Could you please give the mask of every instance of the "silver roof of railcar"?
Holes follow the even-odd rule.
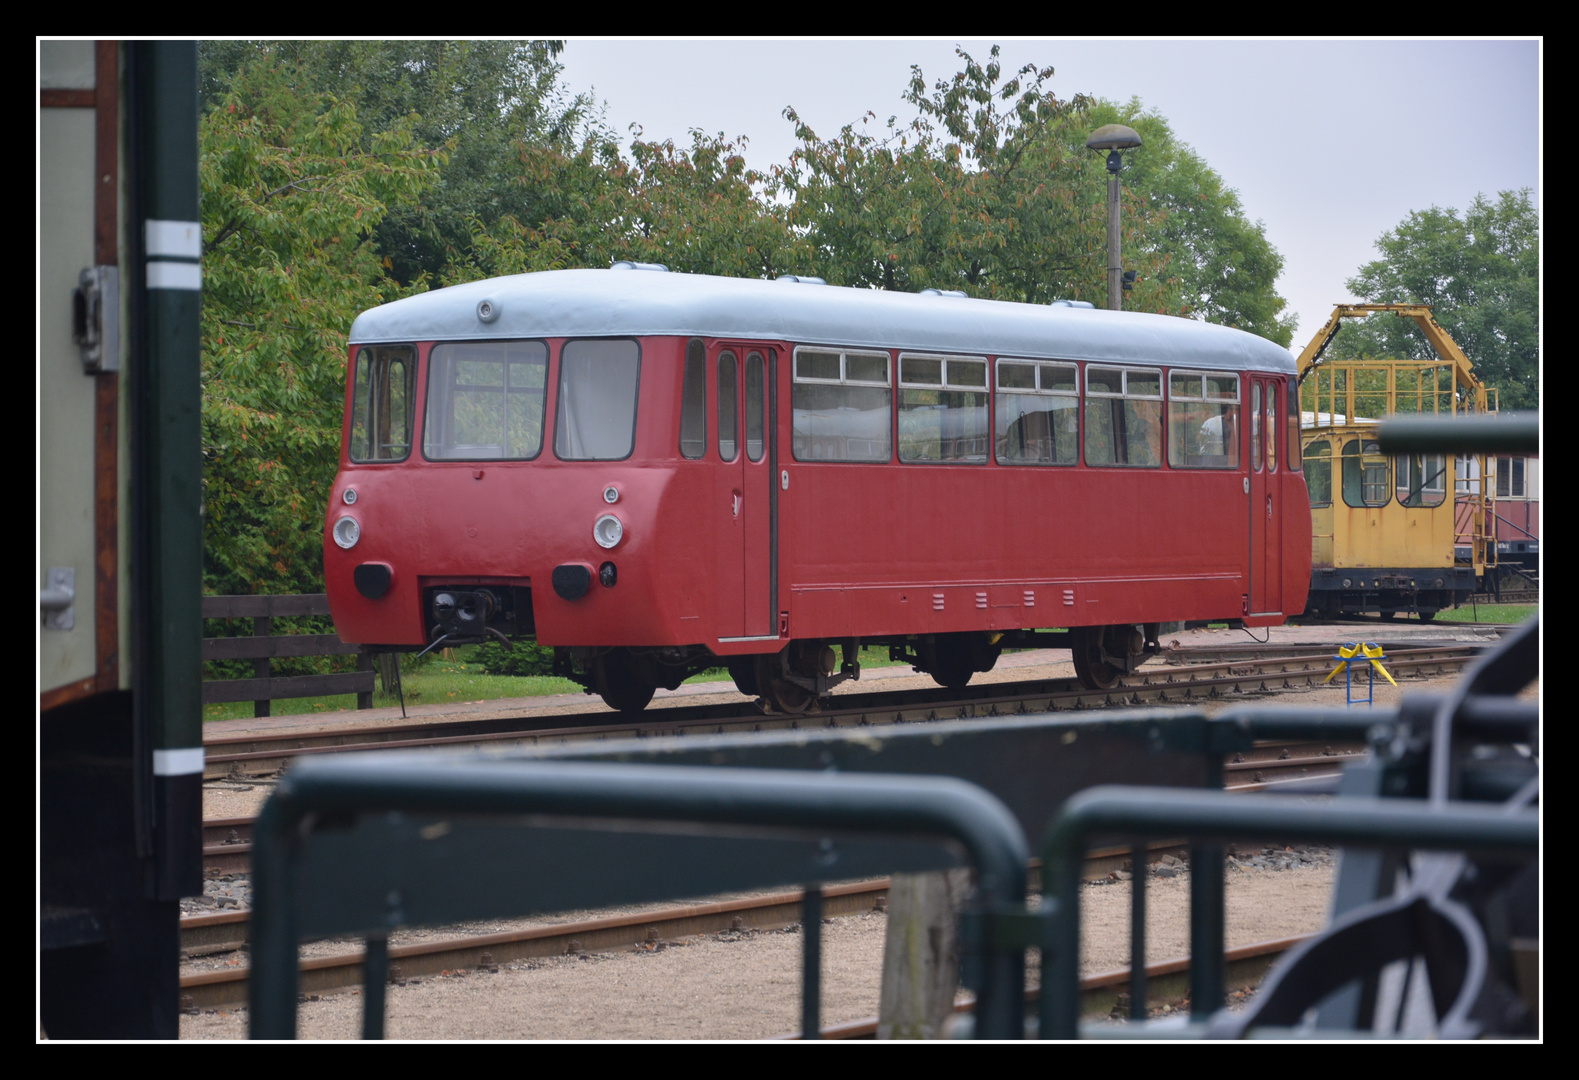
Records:
[[[472,282],[414,296],[366,311],[352,324],[352,344],[557,337],[674,335],[777,340],[793,343],[912,349],[941,353],[967,353],[1294,373],[1294,358],[1288,350],[1250,333],[1178,317],[829,286],[802,282],[743,279],[631,269],[544,271]],[[486,299],[494,317],[485,323],[478,310]]]

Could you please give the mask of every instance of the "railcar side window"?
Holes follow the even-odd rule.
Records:
[[[1266,387],[1266,457],[1268,470],[1275,470],[1277,466],[1277,453],[1278,435],[1277,412],[1278,388],[1277,384],[1269,383]]]
[[[1330,441],[1326,439],[1315,439],[1304,450],[1304,463],[1307,487],[1311,506],[1315,508],[1330,506],[1332,501],[1332,453]]]
[[[886,462],[891,459],[892,401],[889,354],[796,348],[793,358],[793,456],[800,461]]]
[[[997,390],[995,417],[995,445],[997,461],[1004,464],[1047,464],[1072,465],[1078,462],[1079,447],[1078,370],[1074,364],[1029,362],[1000,359],[997,363]]]
[[[726,351],[720,353],[717,360],[718,374],[718,445],[720,461],[734,461],[738,451],[738,413],[739,391],[737,382],[738,364],[735,354]]]
[[[704,456],[707,442],[706,420],[705,347],[701,339],[692,339],[688,345],[683,386],[679,447],[683,458],[698,459]]]
[[[1504,456],[1495,458],[1496,493],[1498,498],[1513,499],[1526,499],[1525,458]]]
[[[352,400],[352,421],[349,455],[353,462],[404,460],[409,454],[413,416],[415,361],[414,349],[409,346],[364,347],[357,353]]]
[[[1252,382],[1251,391],[1251,415],[1252,427],[1251,436],[1252,466],[1255,471],[1259,472],[1262,468],[1262,439],[1263,435],[1261,421],[1261,384]]]
[[[1388,459],[1380,453],[1379,444],[1373,440],[1351,439],[1344,444],[1342,453],[1343,463],[1342,492],[1345,503],[1352,507],[1374,507],[1386,505],[1390,500]]]
[[[1288,468],[1297,471],[1301,468],[1301,416],[1296,395],[1289,393],[1286,412],[1287,432],[1287,454]]]
[[[920,356],[902,353],[899,358],[900,370],[899,455],[901,461],[984,463],[987,459],[987,365],[985,359],[947,356]]]
[[[1395,457],[1396,499],[1402,505],[1408,507],[1439,507],[1446,499],[1446,458],[1440,454],[1415,454]]]
[[[1239,465],[1240,382],[1238,374],[1222,372],[1175,371],[1169,373],[1169,465],[1176,468],[1210,468],[1237,469]]]
[[[1455,459],[1455,494],[1468,494],[1472,492],[1479,494],[1479,459],[1469,455],[1458,455]]]
[[[753,462],[761,461],[765,453],[765,368],[762,354],[753,351],[747,357],[745,371],[745,446],[748,459]]]
[[[1163,439],[1162,420],[1162,373],[1158,370],[1089,366],[1086,370],[1085,461],[1090,466],[1111,465],[1156,467],[1161,465]]]
[[[555,455],[564,460],[619,460],[629,457],[634,447],[640,368],[640,350],[636,341],[627,339],[580,339],[566,342],[561,351],[555,445]]]
[[[424,430],[423,455],[431,460],[518,460],[535,458],[541,452],[548,349],[541,341],[437,344],[430,353]]]

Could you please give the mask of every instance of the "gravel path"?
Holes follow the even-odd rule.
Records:
[[[417,980],[389,988],[386,1034],[399,1039],[761,1039],[798,1028],[801,935],[793,928],[786,931],[723,933],[668,944],[661,950],[640,949],[529,961],[503,966],[497,974],[469,972]],[[1312,931],[1324,924],[1334,862],[1324,851],[1257,854],[1267,867],[1230,867],[1227,883],[1227,939],[1230,947]],[[829,920],[824,928],[823,1019],[827,1024],[877,1015],[886,915],[873,912]],[[1112,970],[1128,964],[1128,884],[1086,885],[1083,897],[1083,969],[1088,973]],[[1188,954],[1188,873],[1169,878],[1152,877],[1148,894],[1149,959],[1154,962]],[[359,1037],[361,996],[355,991],[301,1004],[298,1033],[307,1039],[351,1039]],[[181,1039],[244,1039],[247,1010],[231,1009],[181,1017]]]

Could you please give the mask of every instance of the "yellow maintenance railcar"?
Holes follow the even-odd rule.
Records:
[[[1382,455],[1376,437],[1380,420],[1398,413],[1474,414],[1495,411],[1495,391],[1487,391],[1468,359],[1422,304],[1356,304],[1340,306],[1298,359],[1302,439],[1306,479],[1312,507],[1312,579],[1307,612],[1321,616],[1374,613],[1385,619],[1409,611],[1425,620],[1470,598],[1487,569],[1496,565],[1494,494],[1485,480],[1492,475],[1485,458],[1450,458],[1440,454]],[[1414,319],[1437,354],[1434,360],[1369,358],[1324,362],[1322,355],[1344,319],[1379,314]]]

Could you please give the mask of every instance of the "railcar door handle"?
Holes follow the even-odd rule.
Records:
[[[732,513],[734,517],[738,517],[740,512],[741,504],[741,494],[735,491],[732,496]]]

